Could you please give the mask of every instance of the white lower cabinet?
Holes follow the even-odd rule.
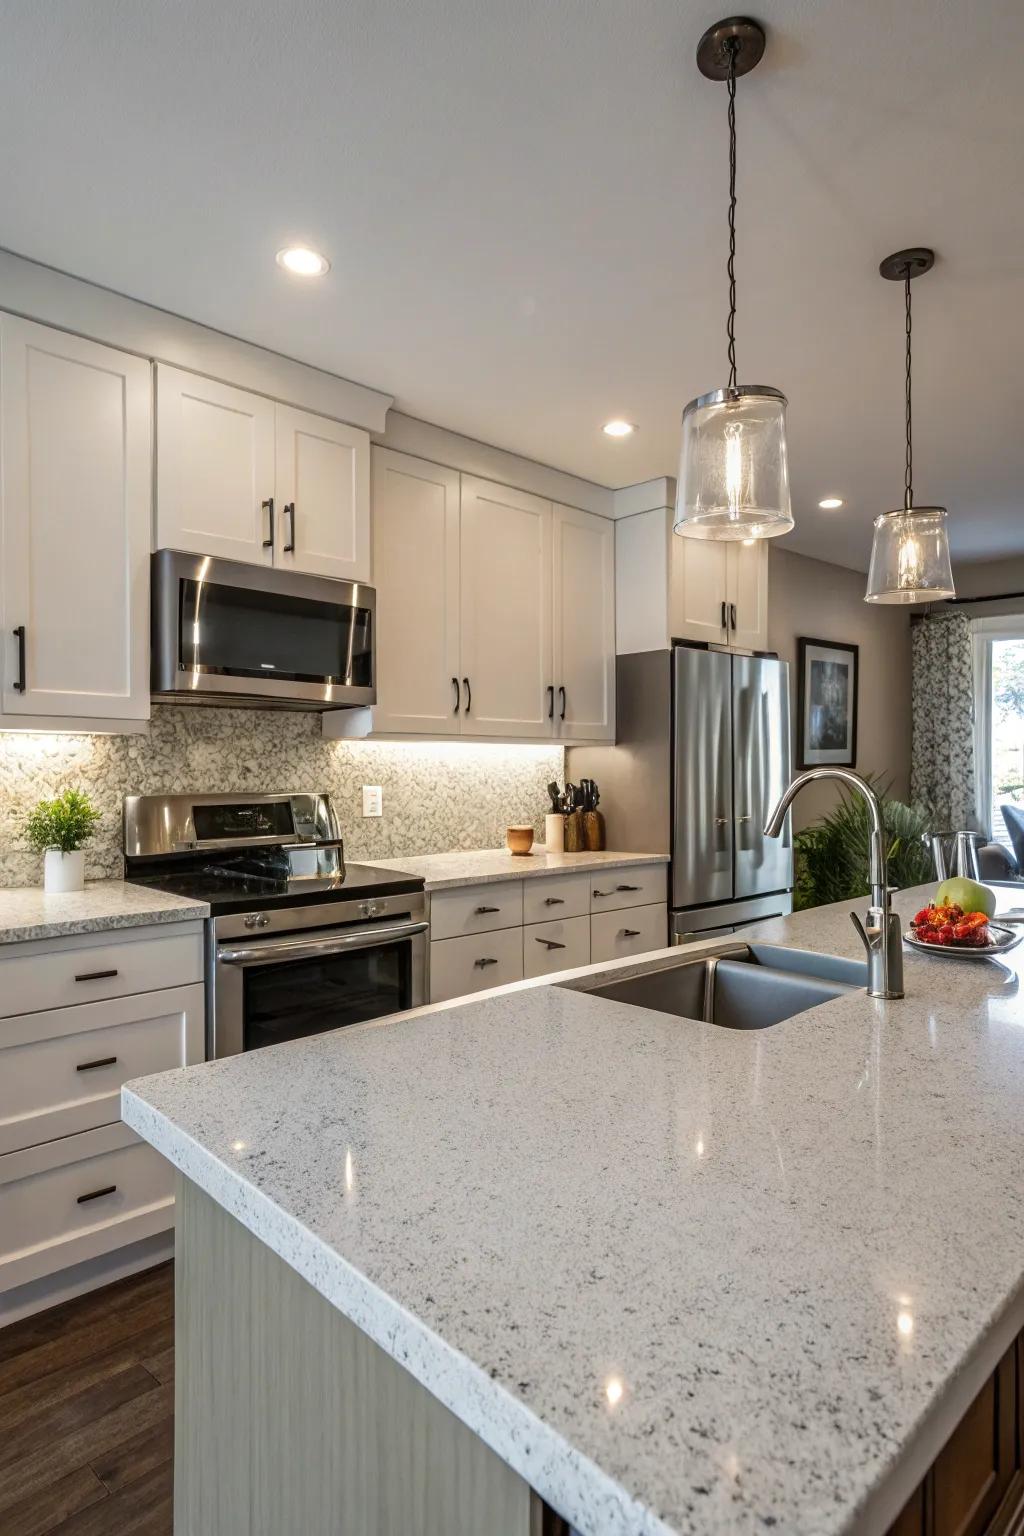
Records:
[[[668,945],[667,922],[667,906],[660,904],[594,913],[590,920],[591,961],[596,962],[620,959],[664,948]]]
[[[0,1157],[0,1292],[7,1291],[173,1226],[173,1170],[169,1163],[120,1122]]]
[[[190,922],[8,945],[0,947],[0,1313],[9,1293],[37,1281],[42,1288],[28,1311],[47,1304],[45,1292],[66,1271],[173,1229],[174,1221],[172,1170],[165,1160],[120,1121],[121,1084],[137,1076],[203,1061],[205,1038],[202,924]]]
[[[436,893],[431,896],[430,1001],[437,1003],[523,979],[529,979],[667,946],[666,864],[658,863],[548,875],[466,886]]]
[[[445,939],[431,943],[431,971],[430,994],[431,1002],[440,1002],[523,979],[523,961],[522,926],[467,937]]]
[[[561,921],[551,921],[525,926],[523,930],[523,969],[525,978],[532,978],[586,965],[590,962],[590,923],[587,917],[581,916]]]

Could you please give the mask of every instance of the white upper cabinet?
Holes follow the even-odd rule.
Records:
[[[157,546],[349,580],[370,579],[369,436],[362,430],[161,364],[157,366]]]
[[[760,540],[748,545],[741,542],[727,544],[726,583],[726,596],[730,629],[729,644],[740,649],[763,650],[767,645],[768,542]]]
[[[696,640],[717,644],[728,644],[727,572],[727,544],[719,541],[687,538],[671,533],[673,543],[670,547],[670,606],[672,638]]]
[[[0,488],[2,535],[3,670],[2,709],[4,715],[120,721],[149,717],[149,556],[151,497],[151,368],[147,360],[4,314],[0,318],[0,429],[2,433],[2,484]]]
[[[157,427],[156,546],[252,563],[272,563],[272,503],[275,474],[275,405],[265,398],[158,363],[156,370]]]
[[[460,517],[458,472],[376,446],[372,452],[373,560],[377,598],[377,705],[374,711],[375,732],[444,735],[458,734],[462,723],[459,636]]]
[[[280,404],[276,406],[276,493],[277,537],[274,555],[275,564],[302,572],[350,580],[368,580],[370,572],[370,447],[367,432]]]
[[[667,505],[622,518],[616,525],[616,595],[617,649],[621,655],[663,648],[677,640],[688,640],[745,651],[766,649],[767,637],[768,542],[762,539],[755,542],[703,540],[683,537],[672,532],[673,508]]]
[[[553,669],[556,734],[565,738],[613,741],[615,734],[614,686],[615,682],[614,525],[607,519],[557,504],[553,508]]]
[[[461,485],[461,622],[462,734],[507,738],[550,738],[553,732],[552,686],[552,504],[537,497],[463,475]]]

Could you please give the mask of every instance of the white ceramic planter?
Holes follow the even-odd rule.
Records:
[[[44,855],[44,892],[49,893],[67,893],[81,891],[84,887],[84,849],[66,853],[56,849],[47,849]]]

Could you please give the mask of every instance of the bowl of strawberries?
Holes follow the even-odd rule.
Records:
[[[966,912],[956,903],[927,905],[915,915],[904,937],[908,944],[923,952],[951,955],[963,958],[981,958],[1006,952],[1020,942],[1021,934],[992,922],[984,912]]]

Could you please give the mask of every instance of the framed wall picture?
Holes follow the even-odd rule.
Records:
[[[798,637],[798,692],[799,706],[797,740],[798,766],[802,769],[824,765],[854,767],[857,753],[857,713],[859,646],[805,637]]]

